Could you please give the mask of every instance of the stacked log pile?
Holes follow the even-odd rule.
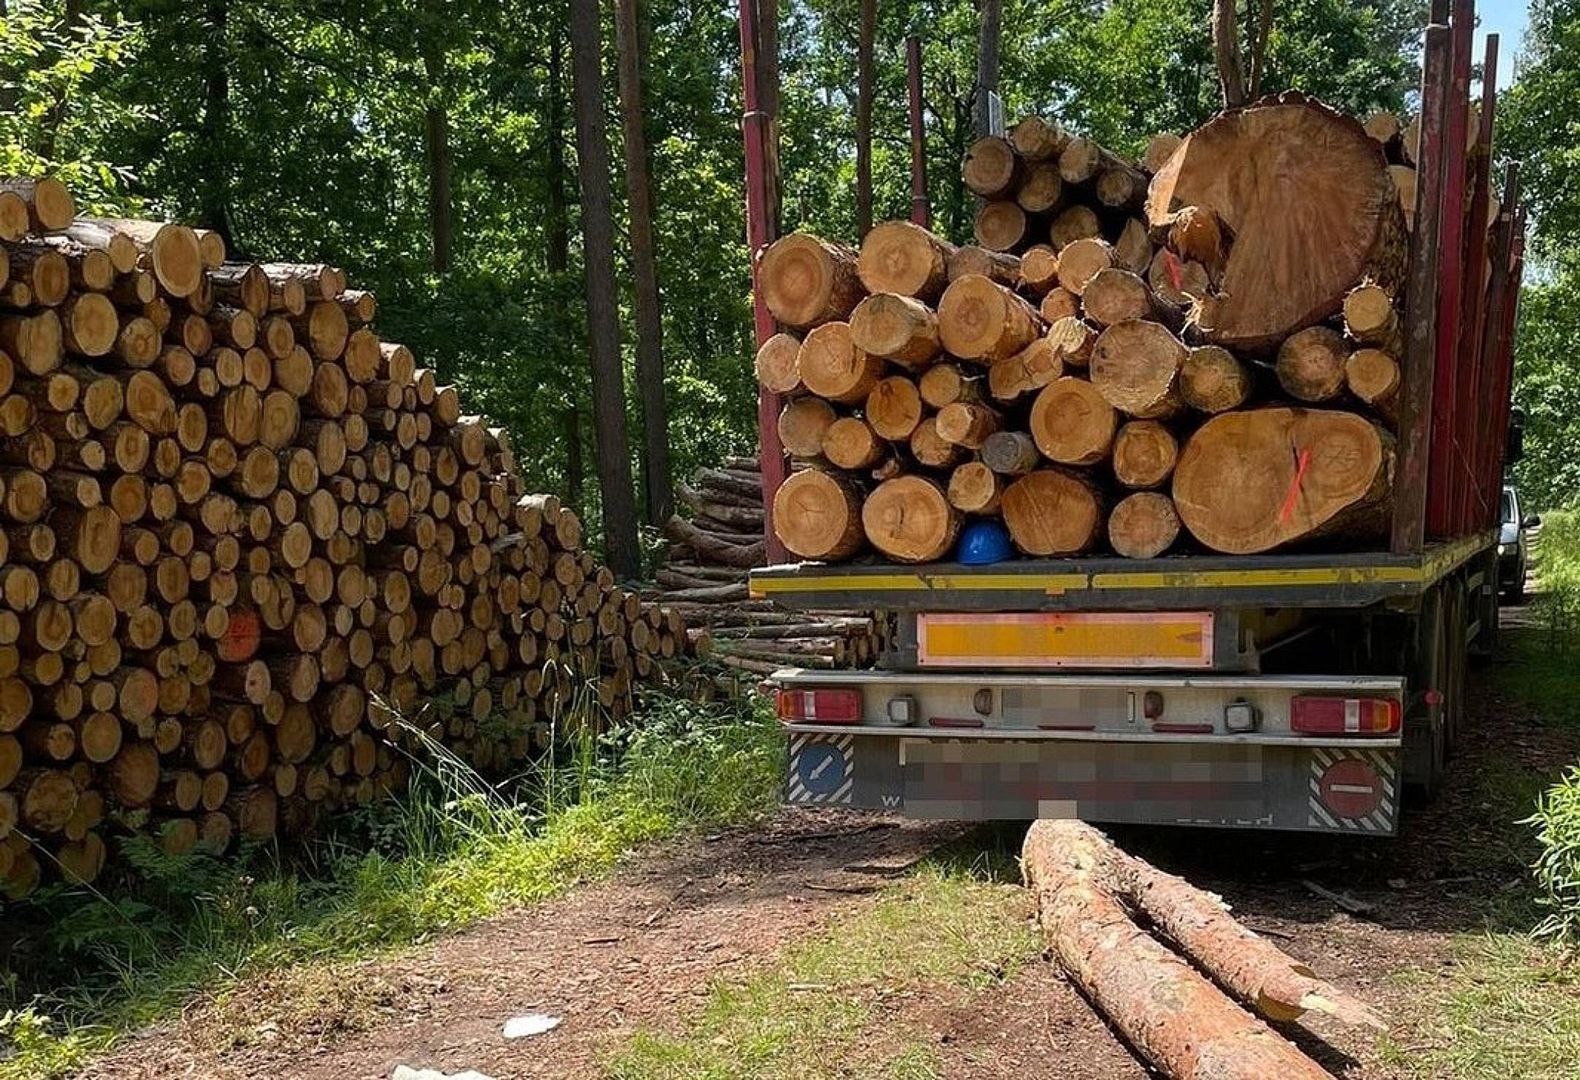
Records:
[[[780,540],[799,558],[839,562],[873,548],[880,557],[914,564],[951,558],[964,521],[998,519],[1021,555],[1052,558],[1105,550],[1140,559],[1193,548],[1242,555],[1325,538],[1339,544],[1369,543],[1384,529],[1391,498],[1407,232],[1382,146],[1357,122],[1294,93],[1221,115],[1186,137],[1159,136],[1140,165],[1037,118],[974,144],[963,166],[966,183],[984,198],[975,247],[958,247],[906,221],[880,224],[854,249],[805,234],[785,236],[764,254],[758,286],[783,330],[761,347],[755,368],[762,385],[787,396],[777,433],[799,466],[776,499],[774,521]]]
[[[593,723],[628,711],[631,687],[687,646],[679,615],[639,600],[581,548],[581,522],[553,496],[525,494],[504,432],[475,415],[402,345],[380,340],[370,323],[376,303],[328,265],[228,263],[220,237],[174,224],[77,218],[61,185],[46,180],[0,183],[0,685],[0,893],[23,896],[48,872],[87,882],[101,871],[112,831],[144,829],[172,853],[224,850],[234,837],[300,830],[334,807],[371,800],[403,783],[406,745],[434,738],[481,768],[498,768],[541,745],[553,724]]]
[[[652,597],[685,617],[693,650],[738,671],[757,676],[788,666],[831,669],[869,666],[889,644],[890,620],[882,615],[841,612],[785,612],[766,601],[750,599],[747,580],[749,568],[766,565],[760,464],[757,458],[727,457],[720,467],[698,469],[690,483],[676,486],[677,501],[690,512],[690,517],[674,516],[664,530],[671,543],[666,563],[656,571],[657,587]]]

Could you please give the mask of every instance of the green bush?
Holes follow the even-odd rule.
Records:
[[[1580,939],[1580,766],[1574,766],[1538,799],[1537,812],[1526,822],[1535,826],[1542,851],[1533,869],[1541,892],[1540,901],[1550,912],[1535,930],[1536,935],[1572,942]]]

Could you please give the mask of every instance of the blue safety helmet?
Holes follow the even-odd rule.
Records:
[[[966,525],[958,542],[957,555],[958,562],[965,565],[983,565],[992,564],[1010,558],[1013,552],[1007,530],[1000,522],[992,520],[979,520]]]

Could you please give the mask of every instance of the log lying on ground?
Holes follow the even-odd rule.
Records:
[[[1211,212],[1234,239],[1215,292],[1192,318],[1210,342],[1234,348],[1269,349],[1294,332],[1337,313],[1347,292],[1366,276],[1391,290],[1402,281],[1406,243],[1403,219],[1381,149],[1355,121],[1295,94],[1223,114],[1188,136],[1154,178],[1145,210],[1152,230],[1166,229],[1185,209]],[[1300,176],[1298,194],[1273,177]]]
[[[1028,884],[1037,894],[1041,927],[1060,966],[1149,1063],[1173,1080],[1264,1080],[1269,1077],[1331,1080],[1330,1074],[1261,1021],[1232,1002],[1224,993],[1134,922],[1126,908],[1140,903],[1128,863],[1097,830],[1076,821],[1042,821],[1032,824],[1023,846],[1022,865]],[[1180,893],[1190,887],[1172,878],[1179,888],[1165,884],[1160,875],[1139,888],[1179,926],[1181,933],[1213,960],[1191,956],[1210,970],[1220,968],[1227,983],[1250,990],[1258,999],[1263,988],[1286,987],[1285,977],[1303,978],[1297,966],[1275,950],[1276,958],[1223,929],[1217,919],[1233,924],[1226,914],[1210,911],[1210,901],[1192,902]],[[1253,951],[1243,962],[1233,949]],[[1206,917],[1205,931],[1189,923]]]

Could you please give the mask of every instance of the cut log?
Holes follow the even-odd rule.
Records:
[[[1289,394],[1300,401],[1313,402],[1327,402],[1339,396],[1345,387],[1345,366],[1349,356],[1349,348],[1341,334],[1325,326],[1314,326],[1298,332],[1284,341],[1277,353],[1276,371],[1279,382]]]
[[[1018,431],[1001,431],[989,436],[980,451],[980,459],[995,473],[1008,476],[1018,476],[1030,472],[1040,463],[1041,459],[1037,446],[1029,435]]]
[[[1043,296],[1039,308],[1041,315],[1050,326],[1065,318],[1079,315],[1081,300],[1061,287],[1054,287]]]
[[[969,275],[977,275],[987,277],[996,283],[1012,289],[1018,287],[1020,280],[1020,260],[1018,256],[1000,252],[994,252],[972,245],[965,245],[955,250],[947,260],[948,281],[952,282]]]
[[[893,293],[873,293],[861,302],[852,313],[849,326],[851,340],[857,349],[914,370],[931,363],[941,351],[937,316],[924,303],[911,297]]]
[[[862,241],[858,264],[859,277],[869,293],[892,293],[933,303],[941,295],[949,280],[948,265],[956,250],[955,246],[910,221],[891,221],[876,225]]]
[[[1167,228],[1167,246],[1183,260],[1198,263],[1204,267],[1211,282],[1221,278],[1228,257],[1232,236],[1230,229],[1214,211],[1203,207],[1190,206],[1182,209],[1174,215]]]
[[[1024,159],[1032,162],[1057,161],[1059,155],[1070,140],[1070,135],[1056,122],[1047,121],[1037,117],[1027,117],[1018,122],[1010,131],[1009,138],[1014,149]]]
[[[1212,415],[1238,408],[1247,402],[1255,385],[1250,369],[1230,352],[1218,346],[1201,346],[1189,350],[1179,376],[1179,391],[1182,401],[1192,408]]]
[[[869,494],[862,508],[861,521],[869,542],[882,553],[900,562],[923,563],[941,560],[951,550],[961,524],[961,515],[948,501],[944,490],[934,481],[926,477],[907,475],[884,481]]]
[[[1101,223],[1095,211],[1083,204],[1076,204],[1066,209],[1057,216],[1051,224],[1049,230],[1050,245],[1057,251],[1062,251],[1070,244],[1083,239],[1101,237]]]
[[[1115,257],[1113,248],[1104,240],[1093,237],[1074,241],[1060,250],[1058,258],[1058,269],[1059,284],[1067,291],[1076,296],[1082,296],[1088,283],[1100,271],[1114,265]]]
[[[848,479],[817,470],[804,470],[790,476],[775,494],[773,520],[775,534],[788,550],[800,558],[814,560],[839,560],[849,556],[859,549],[863,540],[861,498]]]
[[[1147,172],[1155,174],[1159,172],[1183,142],[1183,137],[1173,133],[1158,133],[1151,138],[1143,155],[1142,164]]]
[[[1111,267],[1102,269],[1088,281],[1081,295],[1082,310],[1087,319],[1101,327],[1105,327],[1129,320],[1143,319],[1175,327],[1180,326],[1181,314],[1178,309],[1159,300],[1150,287],[1140,276],[1128,270]]]
[[[758,268],[758,286],[769,309],[780,323],[792,328],[808,329],[830,321],[846,319],[864,293],[857,270],[858,255],[855,251],[804,233],[793,233],[774,242],[764,254]]]
[[[953,281],[942,296],[938,311],[941,339],[946,351],[960,359],[975,360],[989,365],[1013,355],[1026,347],[1045,330],[1040,315],[1023,299],[984,276],[969,275]]]
[[[1000,477],[979,460],[958,465],[951,474],[947,494],[950,505],[964,513],[982,516],[996,516],[999,512],[1002,484]]]
[[[1063,183],[1056,163],[1048,162],[1027,164],[1015,192],[1015,203],[1028,214],[1046,214],[1059,205],[1063,196]]]
[[[1397,400],[1401,382],[1400,364],[1389,354],[1377,348],[1362,348],[1351,354],[1345,365],[1345,379],[1350,392],[1358,399],[1368,405],[1391,423],[1397,421]]]
[[[159,282],[172,297],[185,298],[197,293],[204,279],[204,266],[200,241],[193,229],[183,225],[138,221],[127,219],[88,219],[102,227],[123,233],[131,238],[150,259],[150,266]]]
[[[1146,274],[1154,257],[1154,247],[1144,223],[1138,218],[1132,217],[1127,220],[1114,244],[1116,265],[1138,274]]]
[[[75,203],[69,191],[61,181],[52,177],[0,179],[0,190],[21,200],[27,209],[29,229],[38,234],[64,231],[71,226],[76,212]],[[5,237],[9,240],[18,238]]]
[[[777,422],[777,431],[782,447],[793,457],[814,458],[820,454],[824,437],[836,418],[834,410],[827,402],[815,397],[794,398],[783,407]]]
[[[938,435],[946,441],[971,450],[979,449],[986,439],[999,428],[999,415],[984,405],[958,402],[942,408],[935,419]]]
[[[1146,489],[1159,487],[1168,479],[1177,461],[1179,449],[1177,441],[1167,427],[1154,420],[1132,420],[1123,425],[1115,435],[1112,454],[1115,477],[1127,488]]]
[[[887,454],[887,448],[866,421],[855,417],[845,417],[837,420],[826,430],[822,442],[822,455],[832,465],[838,468],[855,471],[871,469],[880,463]]]
[[[1148,189],[1148,179],[1145,173],[1122,161],[1118,161],[1103,168],[1096,181],[1095,190],[1099,202],[1109,208],[1123,210],[1140,210],[1144,204]]]
[[[853,343],[850,324],[842,321],[828,321],[811,330],[802,342],[797,362],[802,382],[811,393],[828,400],[844,404],[854,404],[865,399],[879,380],[883,369],[883,359],[866,353]]]
[[[1205,267],[1198,263],[1183,261],[1173,252],[1166,248],[1160,248],[1155,253],[1147,271],[1147,281],[1157,295],[1166,302],[1182,307],[1190,306],[1196,299],[1207,295],[1210,290],[1210,284]]]
[[[975,140],[967,150],[961,169],[961,175],[967,187],[976,194],[990,200],[1012,196],[1019,178],[1020,162],[1014,148],[1008,140],[998,136],[986,136]]]
[[[1104,148],[1094,140],[1077,136],[1070,139],[1062,150],[1059,161],[1060,172],[1065,181],[1072,184],[1094,183],[1105,172],[1111,169],[1127,169],[1131,168],[1120,158]],[[1141,177],[1142,186],[1145,187],[1145,178]]]
[[[1402,281],[1407,243],[1403,220],[1381,150],[1357,122],[1292,92],[1270,102],[1224,113],[1190,135],[1154,179],[1146,210],[1151,229],[1166,228],[1181,210],[1194,206],[1214,213],[1235,237],[1217,292],[1191,319],[1212,343],[1249,350],[1269,350],[1291,334],[1337,313],[1348,290],[1368,275],[1390,291]]]
[[[1021,246],[1027,238],[1028,222],[1026,212],[1017,202],[1006,200],[996,200],[983,203],[974,218],[973,233],[978,245],[987,250],[997,252],[1011,252]]]
[[[1110,544],[1118,554],[1129,558],[1148,559],[1164,554],[1177,540],[1181,525],[1171,497],[1157,491],[1137,491],[1122,499],[1111,511],[1108,521],[1108,533]]]
[[[1065,465],[1093,465],[1108,457],[1118,425],[1118,414],[1090,381],[1065,375],[1043,389],[1034,401],[1029,417],[1030,433],[1038,448],[1049,460]]]
[[[931,367],[922,375],[918,385],[922,400],[933,409],[940,409],[957,402],[976,402],[981,400],[981,379],[967,374],[958,364],[940,363]]]
[[[916,382],[904,376],[897,375],[879,380],[866,399],[865,418],[880,438],[897,442],[909,439],[923,419],[923,404]]]
[[[1048,385],[1063,375],[1063,364],[1059,348],[1051,333],[1034,341],[1018,353],[993,365],[988,372],[989,392],[994,399],[1001,401],[1013,401],[1025,394]]]
[[[665,534],[672,540],[689,546],[699,555],[715,563],[746,568],[766,565],[765,546],[761,541],[743,545],[731,544],[717,539],[678,516],[672,516],[665,525]]]
[[[1101,531],[1103,516],[1102,507],[1096,491],[1085,477],[1062,469],[1044,468],[1019,477],[1005,489],[1001,503],[1001,513],[1015,546],[1026,555],[1040,557],[1075,555],[1091,549]]]
[[[1075,821],[1042,820],[1029,828],[1022,850],[1022,865],[1028,883],[1037,895],[1040,923],[1059,965],[1148,1062],[1172,1080],[1331,1080],[1331,1075],[1264,1024],[1234,1004],[1210,982],[1131,920],[1104,856],[1105,839],[1090,827]]]
[[[1361,542],[1376,537],[1386,526],[1394,462],[1392,440],[1372,422],[1351,413],[1276,407],[1220,414],[1207,422],[1187,440],[1175,470],[1172,493],[1182,521],[1196,539],[1215,551],[1231,554],[1262,553],[1295,541],[1331,534]]]
[[[1402,165],[1390,165],[1388,169],[1389,176],[1393,183],[1407,230],[1413,231],[1415,223],[1417,196],[1417,172],[1413,167]]]
[[[1356,343],[1377,347],[1398,356],[1402,351],[1401,325],[1393,299],[1385,289],[1367,282],[1355,288],[1346,295],[1343,306],[1343,313],[1346,332]]]
[[[1049,245],[1036,245],[1022,254],[1020,269],[1020,289],[1034,296],[1041,297],[1059,285],[1058,271],[1059,267],[1058,255]]]
[[[1178,375],[1188,353],[1185,348],[1165,325],[1145,320],[1129,320],[1107,327],[1094,344],[1090,366],[1092,383],[1108,402],[1127,415],[1140,418],[1156,418],[1171,415],[1179,406]]]

